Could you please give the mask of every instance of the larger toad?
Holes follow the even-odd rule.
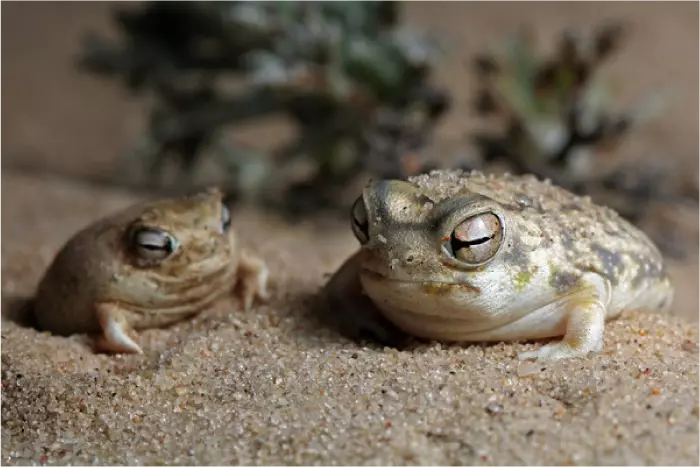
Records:
[[[532,176],[486,176],[480,172],[435,171],[402,181],[390,180],[370,182],[352,209],[353,231],[361,246],[328,283],[325,292],[336,313],[346,314],[346,323],[385,339],[389,334],[381,319],[385,318],[410,336],[447,341],[492,341],[529,340],[563,336],[559,342],[547,344],[534,351],[521,353],[519,357],[546,360],[581,356],[602,349],[605,321],[619,315],[623,310],[640,308],[668,310],[675,295],[660,253],[646,235],[612,211]]]
[[[74,235],[59,252],[41,280],[34,302],[34,314],[39,327],[57,334],[94,333],[99,335],[96,343],[99,350],[141,354],[141,348],[129,335],[131,329],[142,329],[169,324],[198,312],[238,284],[245,308],[250,308],[255,298],[267,298],[268,269],[263,261],[239,245],[222,193],[219,189],[210,189],[193,195],[157,200],[133,206],[96,222]]]

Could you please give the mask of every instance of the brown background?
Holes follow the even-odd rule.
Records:
[[[437,80],[448,87],[455,96],[455,109],[441,128],[441,137],[460,139],[471,123],[467,106],[473,83],[464,63],[475,53],[499,44],[505,34],[523,24],[534,25],[539,36],[547,44],[563,28],[569,26],[591,27],[608,18],[621,18],[633,24],[633,35],[624,50],[605,70],[618,93],[615,99],[622,107],[655,90],[668,87],[674,94],[674,99],[661,122],[654,126],[652,136],[659,142],[649,151],[676,158],[694,173],[698,171],[698,112],[697,5],[692,2],[610,2],[591,4],[579,2],[477,2],[408,2],[405,13],[410,25],[418,29],[432,29],[446,35],[451,43],[451,55],[439,71]],[[31,157],[46,162],[69,164],[77,170],[91,160],[98,168],[129,146],[132,137],[139,132],[141,107],[115,83],[78,73],[73,65],[82,34],[88,29],[111,31],[110,2],[7,2],[2,21],[3,108],[6,116],[2,121],[4,158]]]

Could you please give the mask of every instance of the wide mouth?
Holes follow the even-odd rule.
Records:
[[[443,280],[410,279],[406,279],[391,277],[384,274],[365,267],[360,268],[361,273],[372,280],[388,282],[400,284],[411,284],[423,287],[432,287],[436,289],[456,288],[463,289],[468,289],[473,291],[480,292],[479,288],[467,282],[459,282]]]

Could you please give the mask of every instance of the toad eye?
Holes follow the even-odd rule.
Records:
[[[176,250],[178,245],[176,240],[170,234],[163,230],[154,228],[140,228],[134,232],[132,245],[137,253],[143,258],[149,260],[160,260],[164,259],[170,255]]]
[[[369,230],[367,214],[363,198],[361,195],[355,202],[351,210],[352,224],[352,229],[354,234],[360,243],[361,244],[365,244],[369,239]]]
[[[231,216],[230,211],[226,205],[222,204],[222,211],[221,218],[222,226],[222,230],[225,231],[230,227],[231,223]]]
[[[477,266],[485,263],[495,256],[503,241],[503,226],[498,216],[489,212],[470,217],[458,225],[443,245],[443,251],[451,258],[470,266]]]

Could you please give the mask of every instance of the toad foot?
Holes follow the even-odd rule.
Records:
[[[264,261],[245,250],[241,254],[241,258],[239,268],[241,290],[240,295],[243,302],[244,309],[247,311],[251,309],[255,299],[257,298],[262,301],[267,301],[270,296],[268,289],[269,270]]]
[[[113,304],[101,304],[97,306],[97,315],[103,334],[95,339],[95,347],[99,350],[107,352],[124,353],[131,353],[142,354],[143,352],[140,346],[129,337],[128,332],[131,329],[124,313],[119,307]]]
[[[566,331],[562,341],[544,345],[537,350],[519,353],[518,358],[522,360],[529,359],[536,359],[540,361],[551,361],[568,358],[584,357],[591,352],[598,352],[602,350],[606,312],[606,305],[609,294],[606,285],[602,280],[592,281],[586,291],[573,297],[563,305],[568,309],[566,325]]]

